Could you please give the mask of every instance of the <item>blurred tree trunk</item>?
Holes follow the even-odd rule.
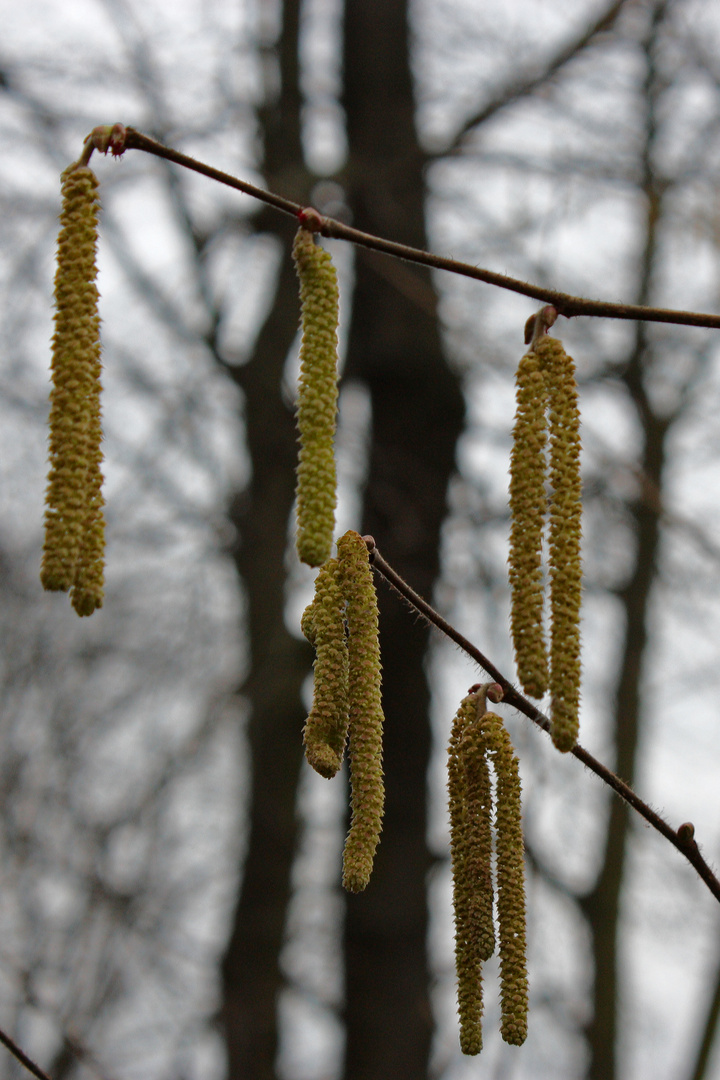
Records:
[[[275,212],[261,212],[255,220],[256,229],[276,236],[284,248],[274,300],[247,365],[227,369],[244,391],[247,441],[252,463],[252,483],[231,502],[230,517],[239,538],[232,553],[245,590],[252,665],[243,689],[251,709],[248,732],[252,777],[248,848],[243,867],[241,890],[224,962],[222,1014],[230,1080],[273,1080],[278,1047],[277,1002],[283,983],[278,961],[283,941],[296,839],[296,793],[302,753],[301,731],[306,714],[299,695],[312,661],[308,645],[289,634],[284,623],[287,529],[294,498],[294,466],[297,453],[294,414],[283,396],[282,381],[287,356],[297,331],[299,312],[297,280],[289,253],[296,224]],[[265,152],[265,177],[270,188],[307,203],[311,179],[304,166],[300,136],[300,98],[298,82],[298,42],[299,0],[285,0],[282,29],[277,48],[281,81],[280,94],[260,112]]]
[[[618,592],[625,616],[624,646],[616,694],[615,717],[616,758],[614,768],[621,778],[633,785],[642,718],[642,681],[650,621],[648,606],[658,572],[657,562],[667,437],[674,417],[657,412],[647,388],[653,368],[653,343],[645,323],[637,323],[633,348],[622,378],[634,404],[643,439],[641,491],[629,508],[636,539],[635,563],[626,583]],[[590,926],[594,964],[593,1016],[587,1028],[590,1057],[587,1076],[592,1080],[613,1080],[616,1075],[619,998],[618,962],[622,943],[619,939],[623,880],[625,873],[630,820],[628,804],[617,798],[611,798],[603,864],[594,888],[581,901]],[[645,197],[644,248],[641,257],[637,304],[652,304],[654,278],[659,256],[659,234],[665,210],[664,197],[666,190],[656,169],[657,107],[664,86],[655,65],[659,36],[667,6],[664,1],[655,5],[645,44],[646,76],[642,90],[645,113],[640,166],[642,190]]]
[[[385,728],[386,818],[373,876],[365,894],[348,897],[345,932],[347,1049],[345,1080],[426,1077],[432,1026],[426,953],[427,907],[426,788],[430,748],[429,689],[424,666],[428,641],[427,630],[414,622],[397,598],[380,587]],[[375,256],[361,248],[356,250],[356,277],[346,374],[368,386],[372,408],[372,439],[362,529],[374,535],[385,558],[420,591],[430,597],[439,568],[440,531],[446,508],[446,488],[455,464],[455,445],[463,425],[464,405],[458,382],[443,359],[436,313],[436,300],[429,273]],[[406,0],[354,0],[346,5],[344,37],[344,94],[349,146],[347,189],[355,226],[419,247],[425,247],[423,161],[415,130]]]

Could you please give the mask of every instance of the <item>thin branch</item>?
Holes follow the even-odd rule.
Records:
[[[50,1080],[49,1076],[2,1030],[0,1028],[0,1041],[23,1066],[39,1080]]]
[[[372,566],[403,598],[411,607],[461,648],[503,688],[503,702],[515,708],[548,734],[550,730],[550,720],[518,691],[488,658],[415,592],[380,555],[371,537],[365,537]],[[676,831],[622,780],[581,746],[577,744],[571,753],[615,792],[675,847],[690,862],[717,900],[720,901],[720,881],[701,854],[694,837],[694,826],[690,823],[683,823]]]
[[[105,152],[109,149],[117,156],[129,149],[141,150],[189,169],[259,200],[285,213],[298,218],[310,228],[328,238],[341,239],[403,260],[468,277],[551,305],[566,318],[584,316],[720,328],[720,315],[709,314],[585,299],[554,290],[543,288],[515,278],[378,237],[361,231],[292,201],[251,184],[180,153],[133,129],[114,125],[123,131],[123,137],[114,144],[102,144],[102,138],[89,136],[86,146],[87,157],[95,149]]]

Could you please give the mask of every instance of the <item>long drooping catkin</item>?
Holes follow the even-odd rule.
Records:
[[[550,432],[550,480],[552,491],[550,506],[550,573],[551,651],[550,674],[552,738],[557,749],[567,753],[576,744],[579,724],[580,666],[580,617],[582,580],[581,561],[581,495],[579,409],[573,359],[567,356],[560,340],[547,338],[543,344],[549,386]]]
[[[347,606],[349,670],[348,674],[349,726],[349,753],[351,766],[352,816],[343,856],[343,885],[350,892],[361,892],[368,884],[381,831],[384,803],[384,787],[382,767],[382,732],[384,720],[381,701],[381,669],[378,630],[377,600],[365,542],[356,532],[349,531],[337,541],[341,585]]]
[[[345,603],[339,580],[339,566],[336,559],[330,559],[320,570],[315,585],[315,599],[303,619],[303,628],[316,650],[314,673],[313,704],[304,729],[304,742],[307,761],[319,774],[328,779],[336,774],[342,762],[348,727],[348,650],[345,632],[344,611]]]
[[[535,698],[543,697],[548,685],[548,668],[542,616],[543,612],[542,539],[547,503],[545,489],[545,463],[547,386],[540,357],[536,352],[529,352],[521,359],[516,378],[517,405],[510,470],[510,506],[512,519],[509,560],[509,576],[512,596],[511,611],[511,627],[519,679],[526,693]]]
[[[97,179],[89,168],[71,166],[63,175],[63,202],[55,284],[55,330],[53,338],[51,407],[50,412],[50,470],[46,495],[45,536],[41,581],[45,589],[66,591],[73,587],[73,601],[79,614],[89,614],[102,604],[104,533],[101,487],[100,350],[95,260],[98,216]]]
[[[295,237],[293,254],[300,283],[302,318],[301,364],[297,406],[297,418],[300,446],[297,474],[297,549],[300,560],[312,566],[321,566],[330,556],[334,532],[336,497],[336,475],[334,448],[338,392],[337,385],[337,331],[339,308],[337,277],[330,255],[313,241],[313,233],[301,226]]]
[[[577,741],[580,688],[581,507],[579,409],[573,362],[558,339],[544,335],[522,359],[517,374],[517,409],[511,465],[510,500],[512,519],[509,562],[512,599],[512,631],[519,677],[525,691],[536,698],[551,690],[551,732],[555,747],[564,752],[571,750]],[[550,432],[549,479],[552,492],[549,511],[550,615],[550,657],[548,662],[543,630],[542,535],[547,512],[545,443],[547,426]]]
[[[482,962],[491,956],[495,947],[493,920],[493,890],[491,870],[491,795],[489,770],[481,731],[478,726],[478,697],[473,692],[464,699],[454,720],[448,752],[448,783],[451,835],[451,847],[458,1009],[460,1021],[460,1041],[463,1054],[475,1055],[482,1049]]]
[[[508,734],[500,717],[492,713],[486,713],[481,720],[484,740],[496,773],[496,806],[495,810],[497,899],[501,982],[501,1035],[506,1042],[521,1046],[527,1035],[528,991],[526,952],[526,924],[523,839],[521,813],[521,788],[517,760]]]

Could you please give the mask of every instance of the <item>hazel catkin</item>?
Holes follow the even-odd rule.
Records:
[[[546,337],[543,345],[549,388],[550,455],[550,481],[551,485],[549,554],[550,572],[551,643],[550,652],[551,734],[555,746],[562,752],[569,752],[577,742],[579,718],[580,674],[580,617],[582,578],[581,561],[581,496],[579,407],[573,360],[568,356],[559,340]]]
[[[509,577],[511,589],[511,628],[519,679],[525,692],[535,698],[543,697],[548,685],[548,666],[543,624],[542,538],[547,505],[545,490],[545,463],[547,386],[539,354],[529,351],[521,358],[516,377],[516,391],[517,403],[510,468],[510,491],[511,527],[509,559]]]
[[[384,803],[384,785],[382,767],[382,732],[384,720],[381,699],[381,668],[378,629],[377,599],[366,544],[357,532],[349,531],[337,541],[341,588],[345,597],[348,628],[348,663],[349,741],[352,816],[343,856],[343,885],[349,892],[360,892],[367,886],[381,832]]]
[[[493,920],[493,890],[491,868],[491,795],[489,770],[484,745],[477,727],[478,697],[473,692],[463,700],[453,723],[448,753],[448,786],[451,834],[450,846],[453,881],[453,899],[458,1010],[462,1053],[476,1055],[482,1048],[482,1016],[483,1012],[482,963],[492,955],[495,947]]]
[[[313,704],[304,729],[305,758],[317,773],[328,779],[336,774],[342,762],[348,727],[348,650],[345,633],[344,610],[345,603],[340,585],[337,559],[331,559],[320,569],[315,586],[315,598],[310,616],[304,617],[303,626],[304,632],[311,635],[316,652],[314,671]]]
[[[484,740],[496,774],[495,818],[497,898],[501,991],[501,1034],[505,1042],[521,1046],[527,1035],[528,997],[524,857],[521,811],[521,789],[518,764],[508,733],[500,717],[492,713],[486,713],[481,720]]]
[[[496,948],[493,915],[494,893],[492,875],[492,795],[489,767],[492,763],[495,773],[495,864],[501,988],[501,1035],[505,1041],[520,1046],[527,1034],[528,987],[526,965],[526,936],[524,860],[521,814],[521,793],[517,758],[501,718],[485,710],[488,685],[474,689],[464,698],[453,723],[448,756],[448,774],[458,1007],[461,1050],[466,1054],[478,1054],[482,1047],[482,966]]]
[[[312,232],[301,226],[295,237],[293,255],[299,279],[302,308],[302,332],[297,409],[297,421],[300,445],[297,473],[297,549],[300,560],[311,566],[321,566],[330,557],[334,532],[336,497],[336,474],[334,447],[338,393],[337,382],[337,329],[339,313],[339,298],[336,272],[329,253],[315,243]]]
[[[41,580],[45,589],[65,591],[73,588],[73,602],[79,615],[87,615],[102,605],[103,583],[104,526],[101,489],[100,354],[98,292],[95,282],[98,209],[97,179],[89,168],[72,166],[63,175],[62,204],[55,285],[55,329],[52,345],[52,380],[49,451],[50,467],[46,496],[45,535]]]

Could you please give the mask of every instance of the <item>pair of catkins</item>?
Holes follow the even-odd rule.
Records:
[[[543,335],[522,358],[516,375],[517,403],[510,471],[511,528],[509,570],[512,597],[511,626],[519,679],[526,693],[540,699],[549,688],[551,696],[551,735],[556,748],[567,753],[577,744],[580,686],[581,520],[580,438],[578,398],[573,363],[559,340]],[[546,518],[549,522],[550,646],[548,657],[543,621],[544,600],[542,550]],[[546,491],[548,428],[550,499]]]

